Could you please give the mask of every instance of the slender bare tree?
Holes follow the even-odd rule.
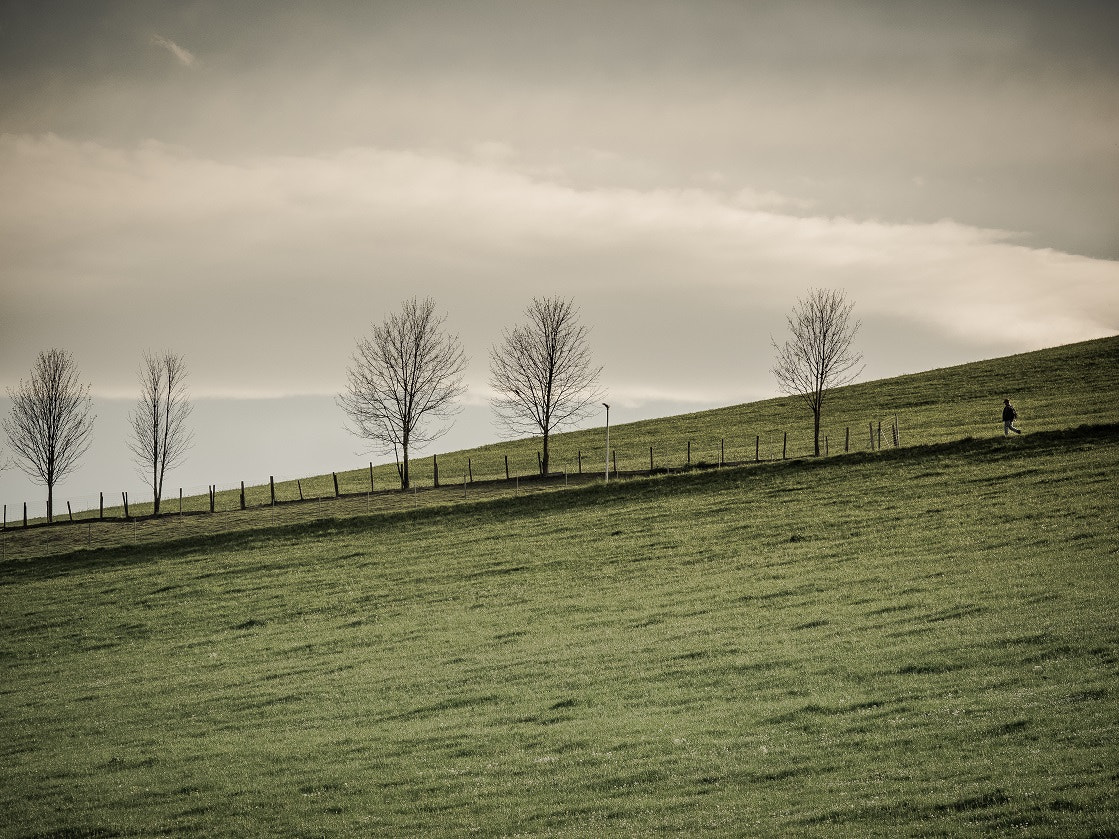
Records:
[[[53,349],[39,354],[28,380],[21,379],[18,387],[7,391],[12,403],[10,414],[3,420],[3,426],[18,466],[27,476],[47,487],[47,521],[53,523],[53,493],[55,485],[73,471],[89,445],[94,419],[89,385],[80,383],[78,370],[72,355],[63,350]]]
[[[402,490],[410,487],[410,453],[443,435],[449,426],[432,426],[428,420],[448,418],[458,412],[454,402],[465,391],[462,381],[466,360],[457,337],[442,330],[445,318],[436,314],[434,301],[430,298],[420,301],[414,298],[404,302],[399,313],[390,314],[381,324],[375,324],[367,337],[359,339],[347,371],[347,388],[336,400],[352,424],[347,430],[370,442],[372,451],[385,454],[391,451],[397,454]]]
[[[193,409],[186,384],[187,370],[183,356],[166,351],[158,355],[146,353],[139,367],[140,395],[136,407],[129,417],[132,430],[129,446],[141,475],[153,490],[153,514],[159,516],[165,472],[181,463],[192,443],[193,436],[186,423]]]
[[[772,341],[776,354],[776,363],[772,370],[783,393],[801,397],[812,411],[814,419],[814,450],[817,457],[820,453],[820,428],[824,398],[828,389],[848,384],[860,374],[862,355],[853,350],[853,342],[861,323],[851,321],[852,303],[848,303],[844,291],[811,288],[806,297],[799,300],[787,320],[791,336],[782,346]]]
[[[597,385],[602,367],[594,367],[588,343],[586,328],[579,323],[578,311],[570,300],[545,298],[534,299],[526,311],[527,322],[505,331],[501,343],[490,350],[490,386],[499,394],[491,403],[501,427],[511,436],[540,434],[543,440],[541,469],[545,475],[549,470],[549,437],[557,428],[578,422],[589,414],[591,404],[597,402],[600,394]]]

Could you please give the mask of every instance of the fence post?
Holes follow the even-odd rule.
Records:
[[[613,466],[614,476],[617,477],[618,473],[616,458],[616,449],[612,450],[613,462]]]
[[[129,514],[127,493],[122,491],[122,497],[124,516],[125,519],[129,518]]]
[[[877,431],[877,442],[878,448],[880,451],[882,446],[881,427],[881,421],[879,421]]]
[[[844,449],[845,453],[849,453],[850,433],[850,428],[851,427],[847,426],[845,432],[845,447]]]
[[[543,475],[542,455],[540,451],[537,451],[538,465],[538,474]]]
[[[183,512],[183,492],[182,488],[179,488],[179,514],[181,519]]]
[[[895,413],[894,420],[894,426],[893,430],[894,444],[895,448],[900,448],[900,431],[898,417]]]
[[[438,466],[437,455],[433,455],[433,483],[435,488],[439,488],[439,479]]]
[[[369,464],[370,488],[371,493],[375,491],[373,465],[371,461]]]
[[[581,461],[581,450],[578,450],[577,454],[578,472],[580,474],[582,474]]]
[[[274,480],[274,476],[270,476],[269,482],[270,484],[270,497],[271,505],[274,506],[276,502]]]
[[[210,495],[209,500],[210,512],[211,514],[215,512],[216,493],[216,485],[210,485],[209,490]]]
[[[874,443],[874,439],[873,422],[869,422],[870,449],[873,451],[875,448]]]
[[[473,483],[472,470],[472,463],[471,458],[468,458],[468,466],[467,475],[469,479],[469,482]]]
[[[507,453],[504,457],[505,467],[505,472],[506,480],[509,480],[509,468],[508,457]]]
[[[336,498],[339,497],[339,489],[337,476],[336,472],[332,472],[335,495]]]
[[[755,462],[760,462],[760,435],[756,435],[755,456]]]
[[[299,496],[299,500],[302,502],[304,499],[301,486],[301,481],[297,478],[297,487]]]
[[[103,492],[99,492],[99,520],[104,520],[104,501]]]
[[[240,488],[240,509],[245,510],[246,505],[245,500],[245,496],[244,481],[241,481]]]
[[[73,516],[70,502],[68,499],[67,504],[67,508],[70,522],[73,522]]]
[[[26,500],[23,504],[23,527],[26,529],[28,526],[27,504]]]
[[[826,458],[829,454],[829,440],[828,435],[825,435],[825,456]]]
[[[720,451],[720,462],[719,464],[721,468],[725,463],[725,438],[721,438]]]
[[[782,460],[786,459],[787,453],[787,431],[784,431],[783,441]]]

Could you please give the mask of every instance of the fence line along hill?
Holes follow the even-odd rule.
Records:
[[[784,397],[695,413],[614,425],[607,458],[601,427],[555,435],[551,442],[552,475],[540,477],[537,439],[521,439],[414,459],[412,467],[413,492],[401,494],[392,463],[264,484],[220,483],[207,495],[165,499],[166,516],[150,520],[150,503],[112,504],[70,516],[56,515],[56,525],[23,528],[16,511],[9,511],[0,557],[31,557],[118,544],[143,543],[331,518],[363,516],[567,488],[602,478],[607,466],[617,477],[680,471],[704,467],[768,463],[812,457],[812,416],[796,397]],[[1119,422],[1119,407],[1110,396],[1119,392],[1119,336],[847,386],[827,395],[821,431],[824,457],[1001,436],[1000,402],[1008,396],[1017,405],[1026,434]]]

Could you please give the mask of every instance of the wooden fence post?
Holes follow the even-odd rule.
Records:
[[[69,518],[70,521],[73,522],[73,516],[70,502],[68,499],[67,503],[67,507]]]
[[[340,495],[339,490],[338,480],[336,472],[332,472],[333,482],[335,495],[336,499]]]
[[[103,492],[99,492],[99,520],[104,520],[104,501]]]
[[[467,477],[469,478],[469,482],[473,483],[472,470],[472,463],[471,458],[468,458],[468,462]]]
[[[510,477],[509,472],[509,468],[508,457],[507,453],[504,457],[505,467],[505,472],[506,480],[509,480]]]
[[[182,488],[179,488],[179,514],[181,519],[183,512],[183,492]]]
[[[826,458],[829,454],[829,440],[828,435],[825,435],[825,456]]]
[[[433,455],[433,483],[435,488],[439,488],[439,475],[438,466],[437,455]]]
[[[371,493],[375,491],[374,480],[373,465],[371,461],[369,464],[370,488]]]
[[[274,480],[274,476],[270,476],[270,493],[271,505],[274,506],[276,502]]]
[[[782,460],[786,459],[787,453],[787,431],[784,431],[783,441]]]
[[[240,509],[244,511],[246,507],[244,481],[241,481],[240,487]]]
[[[893,432],[894,444],[895,448],[900,448],[900,431],[898,417],[895,413],[894,420]]]
[[[877,437],[877,446],[880,451],[882,446],[881,427],[881,421],[878,422]]]
[[[124,516],[125,519],[129,518],[129,513],[127,493],[122,491],[122,497]]]
[[[721,438],[720,451],[720,462],[719,464],[721,468],[725,463],[725,438]]]
[[[617,477],[618,473],[616,458],[616,449],[612,450],[613,460],[613,469],[615,477]]]
[[[216,485],[209,485],[209,505],[211,514],[215,512],[216,492]]]
[[[28,526],[27,501],[23,502],[23,527],[26,529]]]
[[[850,428],[851,427],[847,426],[845,432],[845,447],[844,449],[845,453],[849,453],[850,435]]]
[[[299,496],[299,500],[302,502],[304,499],[301,486],[301,481],[297,479],[297,487]]]

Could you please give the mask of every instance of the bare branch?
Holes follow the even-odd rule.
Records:
[[[445,319],[436,315],[434,301],[429,298],[421,302],[414,298],[403,303],[400,313],[390,315],[366,337],[359,339],[347,373],[347,389],[336,401],[352,422],[351,432],[371,443],[372,450],[383,454],[399,450],[404,454],[401,470],[402,487],[406,489],[410,484],[408,468],[410,449],[421,448],[447,432],[449,425],[431,425],[430,420],[449,418],[459,411],[454,403],[465,390],[461,382],[466,362],[457,337],[441,330]]]
[[[586,328],[578,323],[578,312],[571,301],[557,298],[534,299],[526,311],[527,322],[504,332],[501,344],[490,350],[490,384],[499,395],[491,402],[499,425],[508,436],[541,435],[543,439],[542,469],[547,473],[549,465],[549,436],[559,427],[576,423],[589,415],[600,394],[597,385],[602,367],[594,367],[588,345]]]
[[[158,515],[166,471],[180,464],[193,441],[193,436],[185,424],[193,409],[186,386],[187,371],[184,358],[165,350],[161,355],[145,354],[139,369],[140,395],[136,408],[129,416],[132,432],[129,446],[141,475],[153,491],[153,513]]]
[[[773,341],[777,359],[772,371],[782,392],[802,398],[813,413],[815,452],[819,456],[820,421],[825,394],[829,389],[851,383],[861,372],[862,355],[853,350],[853,341],[861,325],[858,321],[851,323],[852,303],[848,303],[843,291],[812,288],[804,299],[799,300],[787,320],[791,338],[781,345]]]
[[[78,371],[72,355],[58,348],[40,352],[28,380],[21,379],[17,389],[7,391],[12,402],[11,413],[3,420],[3,427],[16,459],[16,465],[31,479],[48,487],[47,519],[53,522],[53,490],[55,485],[75,469],[79,460],[89,446],[94,418],[89,385],[80,384]]]

